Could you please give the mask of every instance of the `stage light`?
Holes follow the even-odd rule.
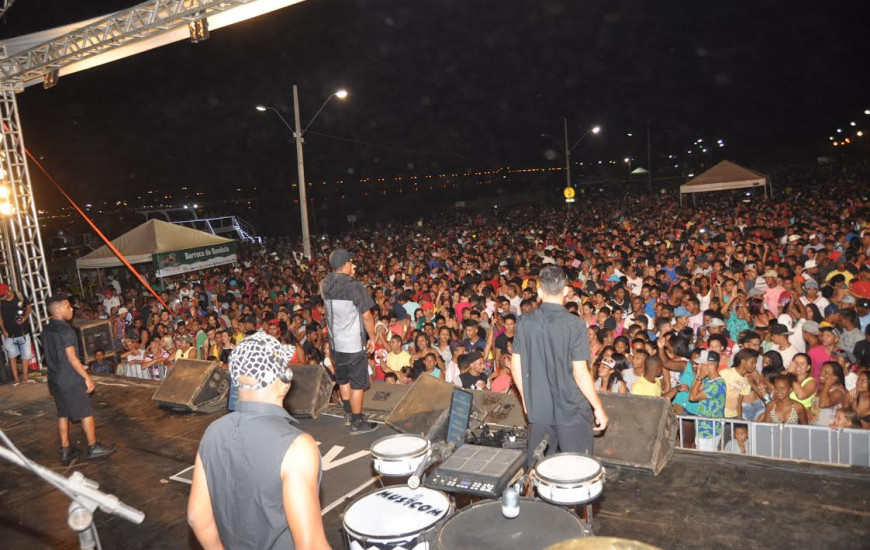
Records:
[[[853,121],[854,122],[850,122],[850,126],[855,127],[856,125],[857,124]]]
[[[859,131],[856,132],[856,136],[861,137],[863,136],[863,132],[859,130]]]
[[[263,105],[258,105],[255,107],[257,111],[264,112],[267,110],[267,109],[268,108]]]
[[[59,78],[59,73],[58,69],[53,69],[55,70],[50,71],[44,75],[44,79],[43,86],[46,90],[51,88],[57,85]]]
[[[334,95],[339,99],[344,99],[348,96],[348,92],[344,89],[339,89],[341,90],[336,91]]]
[[[3,184],[5,185],[0,185],[0,199],[6,199],[10,196],[11,192],[11,190],[8,185]]]
[[[189,23],[188,26],[190,37],[190,43],[196,44],[204,41],[208,39],[210,35],[209,33],[208,18],[201,18]]]
[[[594,126],[591,130],[591,131],[593,134],[597,134],[601,132],[601,127],[599,126]]]

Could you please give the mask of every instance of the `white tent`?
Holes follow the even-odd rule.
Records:
[[[162,277],[236,262],[236,243],[232,240],[201,231],[159,220],[152,219],[113,240],[112,243],[130,264],[155,263],[157,276]],[[77,270],[88,269],[100,269],[125,265],[109,247],[105,245],[76,260]]]
[[[770,179],[765,175],[743,167],[726,160],[720,162],[703,173],[684,184],[680,188],[680,202],[684,194],[693,194],[700,193],[759,187],[764,187],[766,196],[771,192]]]

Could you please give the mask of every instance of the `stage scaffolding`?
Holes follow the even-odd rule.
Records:
[[[3,86],[0,90],[0,130],[2,134],[0,150],[0,167],[3,183],[10,188],[10,202],[15,210],[9,215],[0,217],[2,228],[2,240],[0,264],[0,275],[5,283],[33,302],[33,311],[29,320],[34,337],[39,335],[48,318],[45,302],[51,290],[28,167],[15,94],[11,87]],[[36,358],[41,361],[41,349],[36,345]]]

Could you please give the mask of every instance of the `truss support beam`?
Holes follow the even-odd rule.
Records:
[[[132,8],[118,12],[68,33],[0,60],[0,82],[6,87],[21,89],[30,80],[42,78],[48,73],[59,70],[64,67],[130,44],[143,41],[155,36],[185,27],[189,24],[234,8],[254,3],[261,0],[151,0],[137,5]]]
[[[10,202],[16,208],[12,215],[0,219],[2,227],[2,238],[0,270],[5,282],[33,303],[33,311],[29,320],[33,335],[38,337],[49,318],[45,303],[51,292],[50,283],[37,216],[15,94],[12,90],[0,90],[0,160],[4,182],[11,188]],[[37,359],[41,361],[41,349],[37,342],[36,349]]]
[[[0,2],[0,17],[4,17],[6,13],[11,7],[14,4],[15,0],[3,0],[1,1]]]

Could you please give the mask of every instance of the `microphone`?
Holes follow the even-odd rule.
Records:
[[[455,443],[437,443],[432,446],[432,450],[429,456],[423,460],[414,473],[408,479],[407,485],[410,489],[415,490],[420,487],[424,472],[431,466],[442,462],[454,451]]]
[[[536,466],[543,458],[544,453],[549,443],[550,437],[548,433],[533,451],[532,464],[530,464],[530,470]]]
[[[505,518],[512,519],[518,517],[520,511],[519,500],[519,492],[512,484],[505,489],[502,504],[502,513]]]

